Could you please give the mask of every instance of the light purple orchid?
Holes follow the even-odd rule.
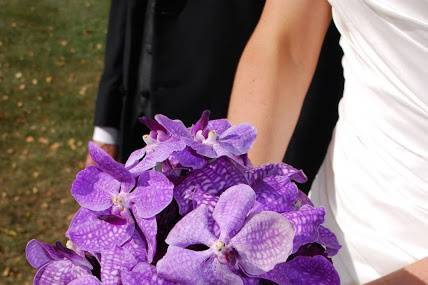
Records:
[[[155,216],[163,210],[172,201],[174,185],[161,173],[153,170],[143,172],[136,178],[121,164],[115,161],[92,142],[89,146],[91,156],[96,163],[96,167],[91,167],[79,172],[72,186],[72,194],[76,201],[84,208],[94,212],[82,211],[74,218],[68,232],[68,236],[78,248],[92,252],[97,252],[111,249],[122,244],[131,238],[134,233],[135,224],[134,217],[149,245],[148,260],[152,260],[156,245],[156,224]],[[82,214],[85,218],[79,218]]]
[[[91,167],[79,172],[72,186],[72,194],[76,201],[83,207],[95,211],[103,211],[111,208],[113,214],[122,214],[128,210],[132,210],[137,217],[145,219],[152,218],[170,203],[172,199],[173,185],[164,175],[156,171],[147,171],[140,174],[137,179],[121,164],[115,161],[106,153],[95,144],[89,143],[89,152],[96,164],[96,167]]]
[[[31,240],[26,247],[26,257],[31,266],[38,270],[37,271],[34,280],[34,285],[66,285],[101,284],[98,279],[91,274],[92,266],[86,258],[78,255],[58,242],[54,246],[35,240]],[[84,283],[89,280],[93,283]]]
[[[246,154],[256,138],[256,131],[254,127],[248,124],[240,124],[232,126],[229,121],[225,119],[209,120],[210,111],[204,111],[196,124],[192,126],[191,131],[194,140],[189,144],[197,153],[205,157],[212,158],[217,158],[221,156],[227,156],[235,159],[240,156]]]
[[[267,211],[248,216],[256,201],[256,194],[248,185],[238,184],[227,189],[220,197],[214,209],[212,216],[219,228],[219,234],[215,235],[211,230],[209,224],[209,208],[203,204],[182,218],[171,231],[166,240],[169,246],[167,253],[157,264],[158,271],[161,276],[171,280],[175,280],[181,284],[243,284],[243,280],[239,275],[239,271],[249,276],[255,276],[260,275],[273,269],[278,264],[286,261],[292,249],[292,242],[294,235],[294,229],[290,222],[278,213]],[[197,244],[203,244],[209,248],[203,251],[195,251],[185,248]]]
[[[128,159],[125,165],[133,174],[139,174],[147,170],[154,168],[157,164],[165,161],[169,159],[173,153],[177,152],[184,151],[187,145],[186,141],[191,140],[191,134],[181,121],[177,120],[172,120],[163,115],[156,115],[154,119],[144,117],[140,120],[151,130],[149,134],[144,135],[143,139],[146,145],[144,148],[134,151]],[[177,156],[174,158],[178,159],[183,158],[183,164],[192,164],[192,161],[197,164],[201,163],[200,158],[198,157],[190,157],[193,155],[190,152],[186,152],[187,156],[183,155],[183,157]]]

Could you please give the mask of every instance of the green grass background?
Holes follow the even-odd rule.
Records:
[[[64,241],[64,233],[72,215],[77,208],[69,193],[70,185],[77,171],[82,167],[86,151],[86,143],[92,132],[92,122],[95,96],[102,65],[108,10],[111,1],[105,0],[0,0],[0,284],[32,284],[33,270],[25,261],[24,250],[27,240],[34,238],[49,242],[57,240]]]

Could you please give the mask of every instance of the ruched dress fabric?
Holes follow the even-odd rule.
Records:
[[[341,46],[344,52],[343,62],[345,81],[344,95],[339,106],[339,119],[327,155],[311,189],[311,197],[317,205],[324,206],[327,211],[327,224],[337,235],[343,247],[341,251],[333,260],[339,272],[342,284],[362,284],[378,278],[428,256],[428,0],[330,0],[335,23],[341,34]]]

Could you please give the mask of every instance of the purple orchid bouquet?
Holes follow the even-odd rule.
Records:
[[[323,225],[325,213],[324,208],[316,208],[296,184],[305,182],[306,178],[303,172],[283,163],[253,167],[246,155],[256,136],[255,128],[247,124],[232,125],[225,119],[209,120],[209,112],[205,111],[197,122],[189,128],[180,121],[161,115],[140,119],[151,131],[142,138],[147,146],[132,153],[124,165],[115,161],[93,143],[89,143],[89,151],[96,165],[78,172],[70,193],[81,207],[73,218],[66,234],[68,240],[65,247],[58,241],[54,246],[35,240],[29,242],[26,249],[27,260],[37,271],[33,281],[35,285],[54,284],[63,285],[103,284],[107,285],[164,284],[340,284],[339,278],[330,258],[338,252],[340,246],[334,234]]]

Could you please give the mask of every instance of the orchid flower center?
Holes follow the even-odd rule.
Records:
[[[155,141],[149,134],[145,134],[144,136],[143,134],[143,140],[147,146],[149,145],[153,145],[151,144],[155,143]]]
[[[219,261],[224,264],[229,263],[234,264],[236,261],[236,253],[234,249],[230,247],[227,246],[223,241],[219,240],[218,240],[211,246],[214,251]]]
[[[169,139],[171,137],[168,134],[160,130],[156,130],[158,131],[150,131],[150,133],[148,134],[143,135],[143,141],[145,142],[146,146],[146,151],[149,152],[153,151],[156,148],[157,144],[165,141]]]
[[[74,250],[76,249],[72,241],[71,240],[67,240],[66,244],[66,248],[71,249],[69,250]]]
[[[120,211],[124,211],[127,208],[126,193],[121,192],[121,193],[118,194],[112,197],[112,201],[113,205],[117,207]]]
[[[203,142],[204,144],[211,145],[215,144],[217,140],[217,136],[218,137],[216,132],[212,130],[210,132],[209,130],[208,136]]]
[[[195,137],[196,141],[201,142],[202,142],[206,139],[205,138],[203,134],[203,131],[202,130],[198,130],[195,135]]]
[[[213,248],[217,254],[222,252],[225,248],[226,246],[224,242],[220,240],[218,240],[213,244]]]

